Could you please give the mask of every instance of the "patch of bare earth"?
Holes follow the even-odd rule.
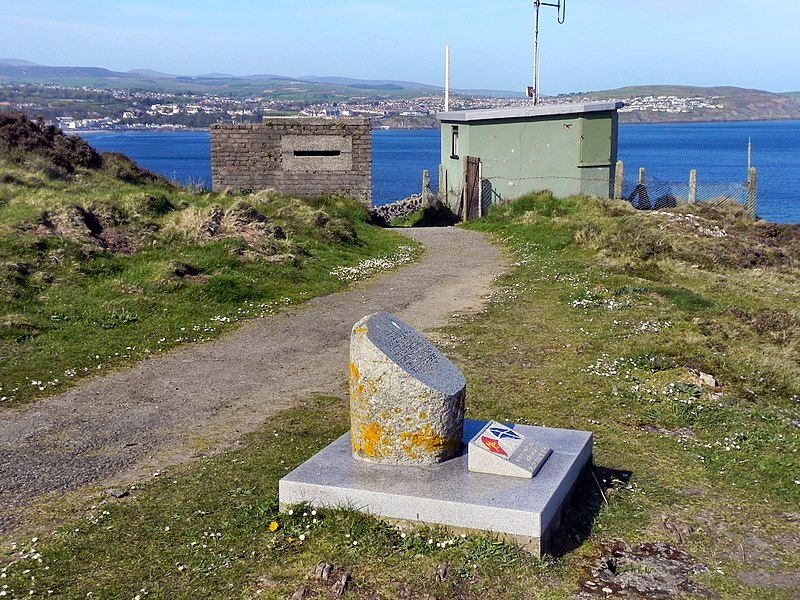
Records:
[[[666,599],[678,597],[682,594],[690,594],[699,598],[719,598],[715,593],[705,590],[692,580],[692,576],[709,570],[704,566],[695,561],[688,553],[673,546],[662,542],[644,543],[632,547],[621,541],[615,541],[601,548],[600,556],[592,563],[588,574],[583,581],[577,598],[633,598]]]

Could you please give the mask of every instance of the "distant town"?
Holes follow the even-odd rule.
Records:
[[[361,95],[328,94],[324,99],[301,94],[258,95],[241,97],[233,94],[114,89],[100,87],[8,82],[0,82],[0,110],[20,110],[33,117],[41,116],[66,131],[196,129],[206,128],[215,123],[257,123],[270,116],[363,117],[371,119],[375,128],[417,128],[436,127],[435,114],[444,110],[443,94],[429,92],[377,93],[372,89]],[[773,94],[772,104],[760,102],[760,113],[745,112],[754,104],[746,98],[755,91],[742,89],[740,94],[702,94],[654,93],[644,88],[642,92],[615,95],[611,92],[569,94],[541,98],[541,104],[563,104],[575,102],[622,101],[625,105],[620,111],[622,121],[715,120],[731,120],[795,118],[800,114],[800,104],[793,99]],[[473,94],[456,93],[451,96],[450,110],[503,108],[531,105],[531,99],[520,96],[514,98]],[[736,101],[739,96],[745,98],[739,102],[747,108],[738,111]]]

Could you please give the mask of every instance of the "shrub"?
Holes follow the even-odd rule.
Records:
[[[18,163],[26,164],[33,158],[37,167],[50,167],[50,175],[61,176],[65,174],[70,175],[80,168],[94,169],[99,167],[101,163],[100,155],[87,143],[79,137],[65,135],[60,129],[52,125],[47,125],[42,118],[32,122],[24,113],[14,112],[0,112],[0,152]]]

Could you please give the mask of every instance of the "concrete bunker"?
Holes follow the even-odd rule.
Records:
[[[341,195],[354,198],[371,207],[372,150],[371,145],[371,127],[368,119],[270,118],[260,124],[236,125],[218,124],[211,127],[212,188],[217,192],[226,188],[256,190],[268,189],[303,198],[310,198],[325,195]]]

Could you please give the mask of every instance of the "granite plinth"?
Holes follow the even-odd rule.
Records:
[[[592,459],[592,436],[590,432],[517,425],[515,429],[553,450],[532,480],[469,471],[466,445],[487,423],[483,421],[466,420],[464,424],[463,447],[456,456],[444,462],[425,466],[376,464],[353,459],[349,434],[345,434],[279,481],[279,500],[282,507],[304,502],[316,507],[343,507],[369,513],[388,520],[432,525],[437,524],[464,531],[489,531],[516,542],[534,554],[546,553],[552,536],[558,527],[561,510],[582,470]]]

